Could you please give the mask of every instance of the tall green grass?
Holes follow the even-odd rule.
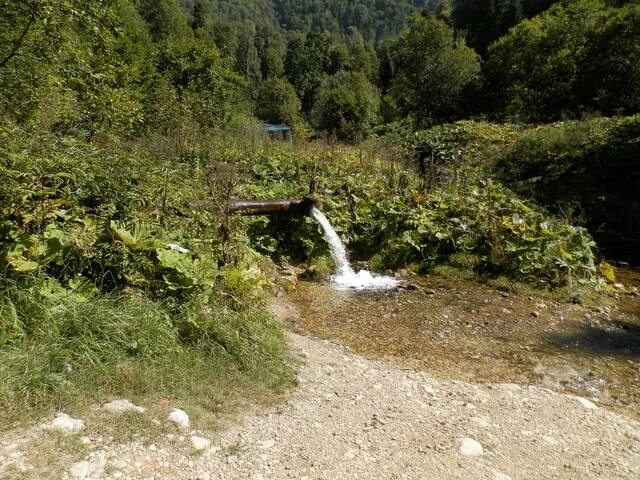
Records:
[[[205,308],[196,303],[175,307],[147,300],[116,297],[96,297],[85,299],[66,294],[48,292],[40,285],[28,288],[4,281],[0,288],[0,428],[30,417],[35,418],[53,410],[77,408],[115,396],[126,396],[143,402],[169,398],[206,410],[217,409],[226,397],[244,392],[244,396],[260,398],[287,385],[294,378],[285,353],[283,332],[278,322],[259,304],[233,309],[221,301],[207,302]]]

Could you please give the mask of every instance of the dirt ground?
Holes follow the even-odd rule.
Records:
[[[393,479],[540,479],[544,478],[599,479],[640,479],[640,422],[599,407],[589,401],[537,387],[523,387],[513,384],[477,384],[435,378],[426,373],[359,356],[340,345],[313,337],[290,334],[291,349],[301,361],[298,385],[283,404],[266,411],[238,418],[227,429],[216,433],[189,430],[179,431],[164,418],[154,420],[166,433],[152,443],[148,439],[115,445],[106,439],[81,437],[86,446],[75,458],[68,453],[60,474],[49,476],[46,468],[31,468],[39,454],[37,430],[8,432],[0,435],[0,478],[183,479]],[[196,453],[189,437],[194,432],[212,443]]]

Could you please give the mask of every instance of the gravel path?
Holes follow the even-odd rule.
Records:
[[[462,382],[435,379],[423,372],[404,369],[384,362],[364,358],[328,341],[291,334],[290,341],[293,349],[304,361],[299,374],[299,386],[284,404],[264,414],[245,417],[222,433],[208,435],[211,445],[195,454],[187,435],[168,434],[170,441],[151,446],[135,443],[94,450],[83,468],[74,468],[75,478],[236,479],[445,479],[506,479],[555,478],[640,479],[640,423],[598,407],[585,399],[558,394],[541,388],[512,385],[475,385]]]
[[[299,375],[299,385],[284,404],[263,414],[243,418],[222,433],[207,435],[212,444],[195,454],[187,435],[168,434],[171,441],[149,446],[138,443],[96,448],[82,465],[71,470],[70,478],[131,479],[337,479],[528,479],[532,478],[595,479],[640,479],[640,423],[598,407],[584,399],[559,394],[540,388],[512,385],[479,385],[435,379],[423,372],[404,369],[381,361],[366,359],[328,341],[291,334],[290,342],[295,353],[304,359]]]

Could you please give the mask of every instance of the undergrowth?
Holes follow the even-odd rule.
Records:
[[[282,327],[260,303],[239,307],[221,303],[206,302],[206,307],[194,302],[176,307],[142,298],[125,298],[112,295],[81,299],[73,295],[47,294],[38,284],[26,289],[5,281],[0,292],[0,317],[2,321],[0,352],[0,409],[3,413],[0,425],[6,426],[25,417],[38,417],[51,410],[76,408],[113,397],[124,397],[155,403],[163,398],[211,412],[226,408],[233,391],[242,392],[248,397],[260,399],[278,392],[292,381],[292,371],[286,357]]]

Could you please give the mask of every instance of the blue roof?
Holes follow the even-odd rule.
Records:
[[[287,132],[292,130],[292,127],[288,125],[280,124],[265,124],[264,127],[265,131],[270,132],[268,133],[277,132]]]

